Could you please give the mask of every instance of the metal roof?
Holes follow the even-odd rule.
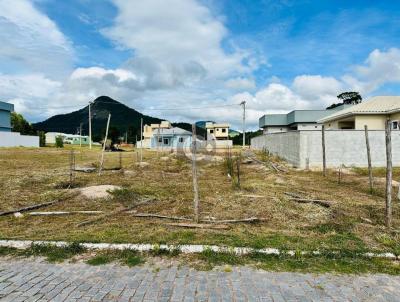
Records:
[[[259,120],[259,127],[261,128],[271,126],[286,126],[299,123],[317,123],[317,120],[326,116],[333,112],[338,111],[350,105],[342,105],[332,109],[316,110],[294,110],[286,114],[269,114],[262,116]]]
[[[318,122],[324,122],[331,121],[350,116],[360,114],[391,114],[396,112],[400,112],[400,96],[376,96],[367,101],[342,110],[330,115],[320,119]]]
[[[188,131],[177,127],[167,129],[163,128],[161,128],[158,133],[158,129],[155,130],[153,134],[155,136],[157,136],[159,132],[160,135],[191,135],[192,133]]]
[[[0,110],[1,110],[10,111],[8,112],[14,111],[14,105],[12,104],[0,101]]]

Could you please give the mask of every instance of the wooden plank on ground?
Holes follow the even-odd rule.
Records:
[[[209,224],[191,223],[169,223],[165,225],[176,227],[191,228],[207,229],[226,230],[230,229],[231,228],[227,225]]]
[[[148,203],[152,201],[154,201],[154,199],[145,199],[147,200],[143,200],[131,206],[127,207],[119,208],[116,210],[102,215],[94,218],[93,219],[89,219],[78,224],[77,223],[77,227],[80,227],[88,225],[99,221],[105,218],[124,212],[131,210],[137,207]]]
[[[64,215],[81,214],[92,215],[101,214],[104,212],[102,211],[55,211],[51,212],[31,212],[27,213],[27,215],[34,216],[60,216]]]

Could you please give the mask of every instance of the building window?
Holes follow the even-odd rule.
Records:
[[[226,133],[226,129],[224,127],[222,130],[222,133]]]
[[[315,126],[315,128],[318,128],[318,126]]]
[[[160,136],[158,139],[159,144],[160,143],[162,143],[162,138]]]
[[[392,130],[399,130],[400,128],[399,129],[400,124],[399,126],[399,121],[392,121]]]
[[[184,138],[183,137],[179,137],[179,143],[183,143],[184,142]]]
[[[210,129],[210,134],[213,134],[214,132],[214,130],[212,129]]]
[[[168,138],[164,138],[164,145],[169,145],[169,139]]]

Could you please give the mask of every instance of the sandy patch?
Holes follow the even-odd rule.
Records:
[[[97,186],[93,186],[82,188],[79,189],[80,194],[85,197],[89,199],[93,199],[110,198],[111,196],[110,192],[117,189],[121,189],[121,187],[113,185],[99,185]]]

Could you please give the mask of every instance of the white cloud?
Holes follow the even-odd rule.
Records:
[[[369,93],[377,89],[385,83],[393,83],[400,82],[400,49],[396,48],[392,48],[387,51],[381,51],[377,49],[371,52],[363,65],[358,65],[353,68],[353,74],[343,76],[343,81],[353,88],[363,93]]]
[[[33,73],[39,72],[54,77],[66,74],[70,72],[72,67],[73,54],[72,45],[68,40],[60,31],[54,22],[45,15],[36,9],[30,1],[26,0],[0,0],[0,40],[2,44],[0,48],[0,69],[12,73],[18,72]]]
[[[400,82],[400,49],[393,48],[386,51],[374,50],[362,65],[356,66],[348,73],[339,78],[319,75],[299,75],[287,84],[274,76],[267,79],[267,85],[256,87],[253,71],[266,62],[251,51],[235,47],[221,17],[213,15],[210,9],[202,2],[194,0],[182,0],[160,1],[155,0],[139,1],[112,0],[118,10],[116,18],[111,26],[102,30],[103,35],[115,42],[120,47],[134,51],[132,57],[118,67],[112,68],[92,66],[73,69],[74,52],[72,43],[61,33],[56,24],[40,11],[29,0],[17,0],[11,1],[0,0],[0,38],[3,43],[0,52],[0,98],[10,100],[16,105],[16,109],[36,121],[53,114],[69,111],[62,106],[76,105],[76,110],[99,95],[107,95],[148,114],[175,121],[213,120],[230,122],[234,128],[241,128],[241,108],[238,104],[243,100],[247,100],[247,119],[249,127],[256,128],[260,116],[266,113],[286,112],[295,109],[321,109],[337,101],[336,95],[345,90],[358,90],[365,96],[387,83]],[[150,110],[159,107],[179,109],[162,111]],[[227,104],[237,104],[227,107],[219,107]],[[89,21],[82,16],[82,22]],[[203,109],[187,109],[199,107]]]
[[[222,41],[229,35],[222,22],[210,12],[207,7],[194,0],[179,0],[163,1],[151,0],[143,1],[137,0],[133,1],[113,0],[118,9],[118,13],[114,25],[103,30],[104,34],[122,47],[135,50],[135,58],[145,58],[150,61],[154,61],[158,64],[162,64],[166,70],[180,69],[187,64],[196,64],[201,69],[205,70],[208,76],[220,78],[239,72],[246,72],[251,71],[251,67],[243,65],[242,60],[249,57],[248,52],[238,49],[227,55],[221,45]]]
[[[47,78],[41,74],[17,75],[8,75],[0,74],[0,94],[2,98],[14,104],[16,111],[31,116],[39,115],[44,112],[47,113],[49,112],[40,107],[48,107],[60,91],[62,86],[62,82],[55,81]]]
[[[256,86],[254,79],[239,77],[231,79],[230,79],[225,82],[225,86],[228,88],[235,90],[251,90],[257,87]]]

